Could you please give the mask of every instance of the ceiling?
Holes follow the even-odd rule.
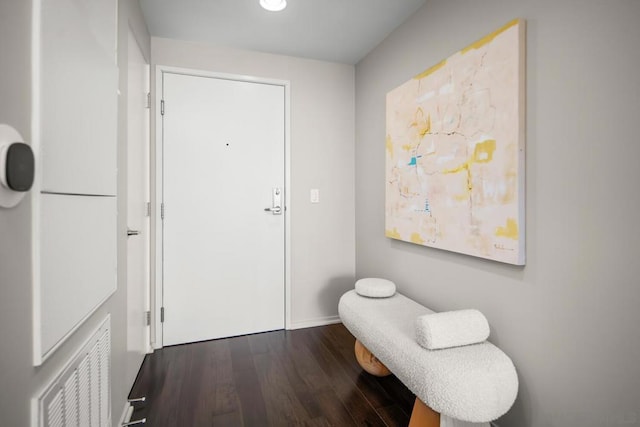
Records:
[[[262,9],[258,0],[139,0],[150,32],[152,36],[209,43],[243,49],[350,64],[355,64],[383,40],[389,34],[424,4],[425,0],[288,0],[288,7],[283,12],[269,12]]]

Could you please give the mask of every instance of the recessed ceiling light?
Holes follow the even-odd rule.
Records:
[[[273,12],[284,10],[287,5],[287,4],[286,0],[260,0],[260,5],[265,9],[269,11],[275,11]]]

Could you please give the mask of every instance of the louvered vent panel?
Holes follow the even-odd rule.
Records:
[[[110,408],[110,353],[109,349],[110,343],[110,331],[106,330],[101,338],[99,343],[100,349],[99,353],[100,359],[100,396],[103,396],[100,400],[100,419],[102,420],[101,425],[105,427],[109,427],[107,422],[109,418]]]
[[[38,421],[32,424],[41,427],[108,427],[111,422],[110,395],[110,353],[111,349],[110,332],[110,319],[109,315],[76,355],[69,362],[60,374],[56,377],[36,400]]]
[[[61,388],[59,391],[51,401],[48,406],[47,410],[47,414],[49,419],[49,427],[64,427],[64,398],[63,391]]]
[[[99,362],[99,344],[96,342],[89,352],[90,374],[90,425],[93,427],[100,427],[100,395],[99,380],[100,376],[99,369],[100,369]]]
[[[65,383],[64,390],[65,404],[64,408],[65,414],[65,423],[66,427],[79,427],[78,416],[78,407],[79,399],[75,398],[74,397],[79,395],[78,384],[78,373],[76,369]]]
[[[81,427],[90,426],[90,383],[89,360],[88,358],[84,358],[79,365],[78,369],[79,385],[79,402],[78,406],[79,410],[79,423]]]

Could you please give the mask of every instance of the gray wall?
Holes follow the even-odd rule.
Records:
[[[101,307],[40,367],[34,368],[32,364],[32,324],[31,237],[31,204],[28,196],[17,208],[0,210],[0,344],[0,426],[30,426],[30,402],[58,372],[108,313],[112,314],[112,415],[114,423],[118,421],[133,379],[126,375],[126,254],[126,225],[122,222],[126,215],[119,215],[119,271],[117,292]],[[29,142],[31,134],[31,2],[20,0],[0,1],[0,104],[0,123],[12,124]],[[126,146],[126,107],[122,110],[122,97],[126,97],[126,27],[131,25],[145,51],[149,53],[149,36],[136,2],[121,0],[119,6],[120,41],[124,30],[124,48],[118,55],[121,72],[121,107],[119,123],[119,150]],[[126,194],[126,182],[120,176],[118,194]],[[126,157],[119,156],[119,172],[126,171]],[[126,212],[126,197],[119,197],[119,212]]]
[[[340,295],[353,286],[355,271],[354,128],[354,66],[221,47],[153,37],[152,42],[152,76],[156,77],[154,66],[161,65],[277,79],[290,81],[291,99],[291,179],[290,188],[291,204],[288,208],[291,220],[291,272],[292,324],[294,328],[314,325],[335,319],[337,315],[337,302]],[[320,189],[320,204],[310,204],[309,191],[312,187]]]
[[[28,406],[33,374],[32,362],[31,275],[31,202],[26,198],[14,209],[0,209],[0,407],[0,425],[13,426],[27,425]],[[10,124],[20,132],[26,141],[30,141],[31,85],[30,73],[31,13],[31,2],[13,0],[0,2],[0,88],[0,123]]]
[[[485,313],[492,328],[491,340],[512,357],[520,376],[519,396],[512,410],[498,423],[502,426],[640,426],[640,284],[639,241],[640,182],[638,124],[640,117],[640,24],[640,2],[633,0],[510,1],[431,0],[356,66],[356,276],[379,276],[395,280],[401,292],[438,311],[474,307]],[[526,250],[528,263],[522,268],[391,240],[384,237],[384,188],[385,94],[413,76],[516,17],[527,20]]]

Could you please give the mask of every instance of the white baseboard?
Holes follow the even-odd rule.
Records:
[[[291,330],[314,327],[327,325],[339,323],[342,321],[336,314],[335,316],[331,316],[319,318],[303,320],[299,321],[293,321],[289,328]]]

